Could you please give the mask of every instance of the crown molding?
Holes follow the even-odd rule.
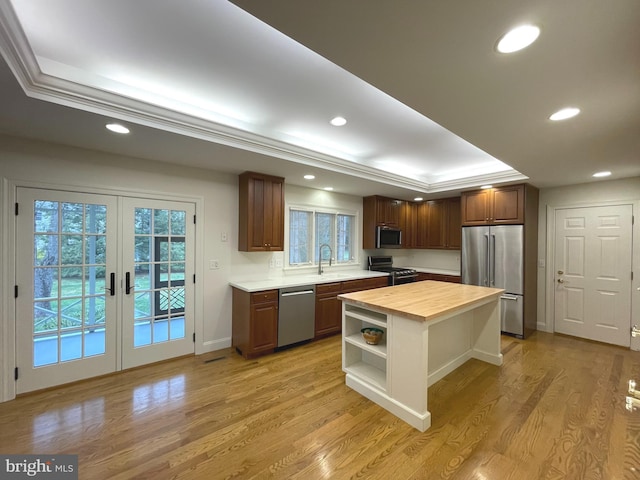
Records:
[[[0,2],[0,50],[22,89],[28,97],[69,107],[116,119],[245,150],[294,162],[411,190],[422,193],[431,193],[471,187],[490,182],[496,183],[528,178],[512,170],[505,174],[476,176],[450,181],[430,183],[377,169],[345,159],[308,149],[241,129],[186,114],[99,88],[89,86],[44,73],[9,2]]]
[[[508,171],[499,172],[491,174],[481,175],[459,179],[434,183],[432,183],[429,193],[433,193],[454,190],[460,190],[472,188],[476,188],[481,185],[490,184],[496,184],[518,182],[526,181],[530,178],[514,170],[506,170]]]

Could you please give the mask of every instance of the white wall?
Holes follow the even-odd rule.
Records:
[[[593,206],[602,204],[625,203],[632,204],[634,209],[634,215],[639,217],[640,199],[640,177],[620,180],[600,181],[577,185],[544,189],[540,190],[539,213],[538,259],[545,262],[546,267],[538,267],[538,329],[546,331],[553,331],[552,295],[554,282],[553,273],[549,270],[552,266],[552,243],[553,232],[550,231],[554,221],[553,216],[556,208],[565,207]],[[635,274],[632,299],[632,316],[640,323],[638,294],[636,289],[640,286],[640,223],[636,220],[634,228],[634,263],[633,267]]]

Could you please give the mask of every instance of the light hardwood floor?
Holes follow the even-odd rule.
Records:
[[[524,341],[503,336],[504,365],[498,368],[473,359],[429,389],[429,408],[432,414],[432,427],[422,434],[345,386],[341,365],[340,337],[333,337],[255,360],[245,360],[230,349],[201,356],[184,358],[25,396],[0,405],[0,453],[78,453],[81,479],[171,478],[186,479],[260,478],[341,479],[471,479],[478,480],[533,479],[640,479],[640,412],[628,412],[624,406],[628,379],[640,380],[640,352],[539,332]]]

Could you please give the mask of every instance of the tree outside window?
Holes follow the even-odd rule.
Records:
[[[312,235],[311,235],[313,219],[313,212],[307,211],[295,210],[291,209],[290,212],[289,263],[291,265],[311,264],[312,240]]]
[[[335,229],[335,214],[319,213],[315,213],[315,236],[316,242],[315,255],[314,257],[316,265],[320,258],[320,252],[322,256],[321,260],[328,262],[330,258],[331,253],[335,251],[333,245],[333,241]],[[321,245],[329,245],[331,248],[331,252],[327,248],[320,249]]]
[[[328,262],[330,255],[336,264],[352,263],[357,261],[355,245],[355,215],[332,212],[290,208],[289,213],[289,265],[317,265],[322,254],[322,262]],[[324,248],[320,251],[320,245],[329,245],[332,249]],[[313,251],[313,258],[310,256]]]
[[[339,214],[336,216],[337,224],[336,262],[339,263],[349,262],[355,260],[354,243],[354,237],[355,217],[351,215],[343,215]]]

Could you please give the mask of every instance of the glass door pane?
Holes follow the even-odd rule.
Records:
[[[17,389],[21,392],[109,372],[115,370],[115,301],[107,291],[107,280],[115,270],[115,223],[116,201],[114,197],[30,189],[18,189],[18,197],[21,210],[18,220],[18,284],[23,288],[18,297],[18,361],[21,378]]]
[[[193,311],[189,302],[193,302],[193,282],[184,283],[188,270],[193,276],[193,223],[188,223],[186,218],[193,218],[194,206],[190,204],[133,199],[128,199],[125,213],[132,222],[125,231],[125,238],[132,239],[124,244],[125,271],[129,271],[131,280],[129,294],[125,296],[124,332],[128,331],[127,318],[131,319],[130,340],[125,341],[122,364],[131,366],[193,352]]]

